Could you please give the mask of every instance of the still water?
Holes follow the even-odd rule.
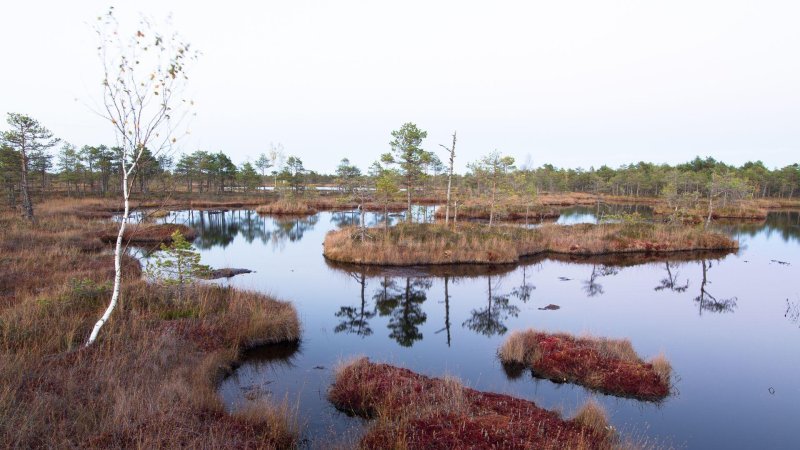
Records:
[[[740,240],[740,251],[725,255],[692,255],[689,261],[565,261],[537,258],[519,265],[430,273],[420,270],[361,270],[327,263],[321,253],[325,232],[357,220],[355,213],[321,213],[307,218],[281,219],[245,211],[171,213],[168,222],[186,223],[200,232],[195,244],[201,251],[203,263],[216,267],[248,268],[256,272],[221,282],[270,294],[296,304],[304,330],[299,345],[264,348],[251,353],[241,367],[220,386],[220,393],[232,411],[259,397],[288,402],[296,408],[311,447],[322,447],[355,439],[364,422],[337,412],[324,398],[337,364],[359,355],[394,364],[433,376],[454,375],[470,388],[512,394],[571,416],[587,398],[594,397],[605,406],[616,429],[668,445],[692,448],[800,448],[800,319],[800,215],[796,212],[771,213],[766,223],[717,226]],[[616,338],[628,338],[641,356],[648,358],[663,352],[671,362],[676,376],[675,394],[658,404],[595,394],[582,387],[535,379],[527,372],[516,379],[506,375],[496,356],[497,349],[512,330],[534,328],[555,332],[585,333]],[[593,222],[612,207],[566,209],[559,223]],[[381,223],[380,215],[368,215],[368,223]],[[552,303],[561,309],[541,310]]]

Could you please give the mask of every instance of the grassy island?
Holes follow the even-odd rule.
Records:
[[[277,215],[282,215],[303,216],[317,214],[317,209],[302,201],[278,200],[278,201],[264,205],[259,206],[255,209],[258,214]]]
[[[498,353],[504,365],[531,368],[534,376],[548,379],[560,383],[568,382],[582,385],[588,388],[612,395],[651,401],[661,400],[669,395],[671,386],[671,366],[663,356],[657,356],[649,362],[643,361],[636,353],[629,341],[592,337],[577,337],[567,334],[550,334],[533,330],[528,330],[523,332],[514,332],[501,347]]]
[[[498,205],[492,210],[491,205],[485,202],[469,202],[458,206],[457,213],[457,219],[468,219],[489,220],[492,215],[494,220],[503,221],[540,221],[546,219],[556,219],[560,217],[561,213],[556,207],[539,204],[529,205],[521,203],[511,203]],[[434,216],[438,219],[445,219],[445,209],[442,207],[438,207]],[[451,216],[454,216],[456,211],[454,209],[450,211]]]
[[[72,214],[63,202],[44,203],[37,208],[38,224],[32,225],[12,212],[0,213],[0,380],[0,448],[286,448],[296,445],[300,431],[290,407],[262,402],[244,411],[228,414],[216,391],[218,382],[232,369],[245,349],[262,344],[297,341],[300,335],[299,319],[293,305],[260,294],[198,283],[180,299],[172,291],[142,281],[140,263],[128,255],[122,258],[124,279],[119,307],[97,341],[87,348],[83,344],[109,301],[115,261],[98,237],[110,224],[77,212],[93,209],[84,202],[74,201]]]
[[[423,448],[427,449],[486,448],[598,449],[611,448],[617,443],[616,435],[608,425],[604,411],[594,402],[587,403],[573,419],[564,419],[559,414],[538,407],[535,403],[505,395],[483,392],[463,387],[457,380],[450,378],[437,379],[417,374],[409,370],[384,364],[374,364],[363,358],[338,368],[334,383],[328,393],[329,400],[339,409],[347,413],[376,420],[359,442],[359,448]]]
[[[513,226],[499,226],[491,227],[475,224],[461,224],[457,227],[448,227],[442,224],[412,224],[404,223],[387,229],[372,228],[363,233],[358,228],[350,227],[328,233],[324,242],[324,255],[332,261],[370,265],[394,265],[398,266],[469,263],[511,263],[519,261],[521,257],[548,253],[584,256],[643,253],[668,255],[675,252],[705,250],[736,250],[739,244],[727,236],[695,227],[660,224],[631,223],[562,225],[548,224],[532,229]]]

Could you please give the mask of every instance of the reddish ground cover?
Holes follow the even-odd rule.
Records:
[[[551,334],[530,330],[513,333],[498,351],[503,364],[530,367],[534,376],[549,379],[556,382],[568,382],[577,384],[612,395],[655,401],[662,400],[670,394],[671,367],[664,357],[659,356],[648,362],[643,361],[636,353],[628,340],[618,340],[590,337],[577,337],[567,334]]]
[[[562,448],[609,448],[616,443],[615,435],[607,425],[604,413],[593,403],[578,414],[575,419],[566,420],[556,413],[541,408],[532,402],[500,394],[482,392],[463,387],[458,381],[448,378],[440,379],[423,376],[409,370],[384,364],[374,364],[363,357],[339,369],[335,382],[328,394],[330,400],[339,410],[376,420],[358,444],[362,448],[423,448],[427,449],[490,448],[518,449],[541,448],[549,449]]]

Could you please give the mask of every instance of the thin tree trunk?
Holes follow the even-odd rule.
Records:
[[[28,162],[26,152],[24,146],[24,140],[21,152],[21,181],[22,201],[23,213],[26,219],[35,222],[33,207],[29,191],[27,176],[28,170],[27,171]]]
[[[448,225],[449,221],[449,212],[451,197],[451,191],[452,179],[454,168],[455,147],[456,143],[456,132],[454,132],[453,137],[453,141],[452,146],[450,149],[449,168],[447,188],[446,198],[445,225]]]
[[[407,198],[407,220],[409,223],[412,222],[411,195],[411,185],[410,180],[406,182]]]
[[[493,182],[492,190],[492,194],[490,208],[490,213],[489,226],[490,228],[493,224],[494,210],[496,190],[496,181]]]
[[[447,341],[448,347],[450,347],[451,341],[450,329],[449,310],[449,292],[448,287],[449,281],[449,277],[445,275],[444,279],[445,297],[445,306],[446,310],[445,319],[445,323],[447,334]]]
[[[110,302],[102,317],[98,321],[95,325],[86,343],[86,347],[90,345],[95,341],[100,330],[109,319],[118,301],[120,293],[122,277],[121,270],[122,242],[124,233],[129,217],[130,210],[128,184],[128,171],[125,171],[124,162],[122,170],[123,176],[123,187],[124,211],[119,229],[115,247],[114,258],[115,272],[114,285]]]

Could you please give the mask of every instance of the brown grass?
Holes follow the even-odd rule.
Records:
[[[589,399],[577,412],[574,418],[575,421],[583,426],[601,433],[607,432],[609,428],[609,422],[606,410],[597,402],[593,399]]]
[[[194,240],[197,235],[193,229],[185,225],[179,224],[127,224],[123,236],[123,242],[135,245],[144,245],[165,243],[167,244],[172,241],[172,234],[176,231],[180,231],[185,238],[190,241]],[[107,243],[115,243],[117,238],[119,228],[116,224],[99,233],[100,240]]]
[[[227,414],[215,389],[244,348],[263,343],[296,340],[299,336],[299,322],[293,306],[259,294],[212,286],[197,286],[180,301],[169,292],[139,280],[140,265],[130,257],[124,259],[125,281],[120,304],[93,347],[83,348],[83,343],[109,300],[114,258],[96,236],[109,224],[72,213],[60,206],[46,204],[39,208],[39,223],[34,227],[11,214],[0,214],[0,380],[0,448],[98,448],[121,447],[150,448],[288,448],[298,442],[295,413],[281,405],[259,404],[253,410],[233,415]]]
[[[535,376],[561,383],[570,382],[613,395],[655,401],[663,399],[669,394],[671,387],[671,367],[663,355],[659,355],[648,363],[642,360],[636,353],[629,340],[592,337],[577,337],[567,334],[550,334],[531,330],[514,332],[498,350],[498,354],[504,365],[531,367]]]
[[[739,247],[737,242],[721,234],[695,227],[660,224],[595,224],[563,225],[549,224],[533,229],[510,226],[487,227],[475,224],[463,224],[456,228],[449,228],[441,224],[400,224],[387,230],[377,228],[368,230],[368,239],[362,241],[359,229],[350,227],[327,233],[324,244],[324,255],[330,260],[349,263],[404,266],[411,265],[471,263],[514,263],[522,257],[548,253],[584,256],[639,253],[668,255],[676,252],[706,250],[734,250]]]
[[[303,216],[316,214],[317,210],[304,201],[283,199],[269,204],[258,206],[255,211],[260,214],[281,215]]]
[[[529,206],[520,201],[513,200],[495,205],[494,214],[494,220],[503,221],[522,221],[526,220],[534,221],[538,221],[546,219],[557,219],[561,214],[559,210],[551,206],[538,203]],[[458,206],[458,219],[470,219],[489,220],[492,211],[489,202],[482,200],[472,200]],[[445,207],[438,207],[434,216],[438,219],[443,219],[445,216]],[[455,209],[450,207],[451,219],[455,213]]]
[[[600,423],[601,419],[596,409],[592,411],[591,424],[588,409],[581,419],[565,420],[556,413],[542,409],[532,402],[504,395],[477,391],[463,386],[453,378],[431,378],[400,368],[384,364],[374,364],[363,358],[348,363],[337,370],[335,382],[328,393],[329,400],[338,408],[348,413],[374,419],[374,422],[359,443],[359,448],[414,448],[437,449],[468,448],[519,448],[570,449],[611,448],[616,442],[616,437],[609,427]]]
[[[712,208],[712,219],[716,220],[721,219],[760,220],[765,220],[769,211],[760,203],[752,201],[748,202],[742,202],[739,206],[718,207]],[[675,216],[682,221],[690,223],[700,223],[706,220],[708,216],[707,205],[700,204],[693,208],[686,210],[676,210],[665,203],[661,203],[653,207],[653,214],[660,216]]]
[[[318,210],[325,211],[331,211],[354,210],[360,205],[343,197],[333,198],[327,198],[321,198],[311,199],[307,201],[310,206]],[[379,202],[370,201],[363,203],[364,211],[382,212],[385,210],[392,212],[398,212],[405,211],[407,207],[407,203],[392,201],[385,205]]]

